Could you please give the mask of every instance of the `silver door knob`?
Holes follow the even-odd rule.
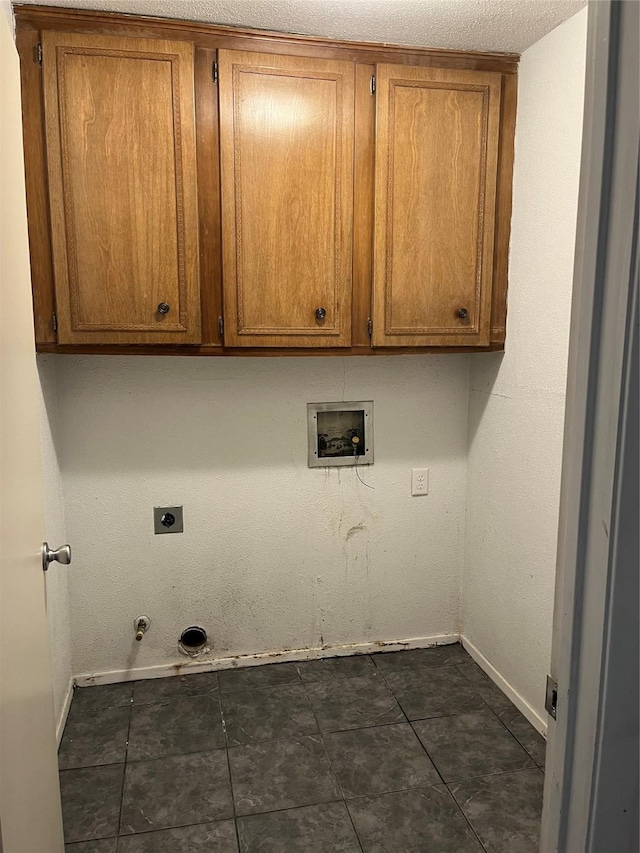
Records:
[[[325,319],[326,315],[326,309],[322,307],[318,307],[315,312],[315,316],[318,321],[321,321]]]
[[[64,545],[55,550],[50,548],[47,542],[44,542],[42,548],[42,560],[43,570],[47,571],[50,564],[55,561],[65,565],[71,564],[71,550],[70,545]]]

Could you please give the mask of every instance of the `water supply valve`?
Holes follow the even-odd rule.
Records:
[[[139,616],[134,620],[135,638],[137,642],[141,641],[144,635],[150,627],[150,619],[145,616]]]

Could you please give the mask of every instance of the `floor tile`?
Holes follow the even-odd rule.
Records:
[[[488,705],[495,710],[514,707],[512,703],[500,689],[481,668],[478,664],[473,661],[467,664],[459,665],[455,666],[467,679],[472,686],[482,697],[486,703]]]
[[[233,817],[233,812],[226,754],[225,750],[173,756],[149,761],[131,762],[127,764],[123,800],[120,832],[124,834],[161,829]]]
[[[361,849],[344,803],[330,803],[301,808],[248,816],[237,819],[241,853],[330,853],[360,853]]]
[[[453,665],[439,667],[420,667],[386,673],[385,680],[409,719],[415,720],[478,709],[486,707],[482,698],[474,689],[463,675]]]
[[[322,731],[332,731],[375,725],[381,725],[404,721],[404,716],[400,707],[383,682],[379,677],[360,677],[322,682],[312,682],[305,685],[312,706]]]
[[[486,848],[494,853],[537,853],[541,819],[544,777],[539,768],[526,771],[502,774],[466,781],[451,786],[451,791]]]
[[[318,727],[304,687],[300,684],[233,692],[223,695],[223,712],[227,737],[227,742],[229,746],[274,739],[317,733]]]
[[[535,765],[532,760],[492,712],[488,710],[420,721],[412,724],[415,730],[445,782],[457,781],[490,774],[524,769]]]
[[[60,781],[65,842],[81,841],[117,835],[124,768],[124,764],[113,764],[103,766],[66,770],[60,771]]]
[[[375,664],[383,673],[392,672],[403,669],[413,669],[420,667],[441,666],[449,661],[443,648],[437,647],[430,648],[406,650],[395,652],[384,652],[373,654],[372,658]]]
[[[375,667],[369,655],[354,655],[349,656],[302,662],[297,665],[301,678],[303,682],[321,681],[370,675],[375,673]]]
[[[521,713],[513,705],[511,708],[497,712],[498,716],[533,759],[538,766],[544,768],[545,764],[546,748],[546,741]]]
[[[446,656],[447,663],[460,664],[469,663],[473,661],[471,657],[461,644],[458,642],[440,647]]]
[[[448,853],[482,853],[482,849],[450,794],[443,785],[429,787],[351,800],[346,803],[365,853]]]
[[[72,708],[76,711],[81,709],[86,710],[92,710],[104,708],[130,706],[132,699],[132,683],[122,683],[85,687],[77,687],[74,691],[72,703]]]
[[[441,781],[435,768],[409,724],[403,724],[370,728],[325,734],[324,741],[334,770],[345,797],[354,797],[418,787],[437,783]]]
[[[243,815],[315,804],[340,799],[340,792],[320,737],[309,736],[286,740],[279,740],[229,748],[229,754],[233,791],[237,815]]]
[[[65,845],[65,853],[116,853],[117,837],[113,838],[74,843]]]
[[[208,751],[224,747],[225,743],[218,697],[201,696],[157,704],[145,705],[133,705],[131,716],[128,756],[129,760],[144,760],[185,753]]]
[[[301,682],[295,662],[278,664],[260,665],[229,670],[219,671],[219,683],[222,690],[227,692],[237,690],[275,686]]]
[[[58,755],[58,762],[60,770],[72,768],[125,762],[130,711],[130,707],[121,707],[89,710],[73,707],[68,717]]]
[[[236,830],[233,819],[217,822],[144,833],[121,837],[118,844],[117,853],[238,853]]]
[[[186,698],[205,695],[214,695],[218,693],[218,678],[216,672],[212,672],[143,680],[134,682],[133,691],[134,704],[142,704],[160,702],[175,698]]]

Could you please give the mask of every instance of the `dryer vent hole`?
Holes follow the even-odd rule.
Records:
[[[180,636],[179,643],[184,650],[188,653],[198,652],[206,646],[207,640],[207,635],[205,630],[201,627],[193,626],[184,630]]]

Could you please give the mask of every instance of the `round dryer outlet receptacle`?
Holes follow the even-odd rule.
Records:
[[[180,636],[178,644],[181,651],[190,656],[194,657],[207,650],[207,643],[208,639],[206,630],[199,626],[190,626],[184,630]]]

